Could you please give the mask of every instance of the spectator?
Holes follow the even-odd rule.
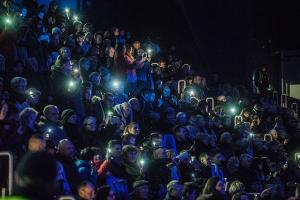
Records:
[[[36,199],[42,199],[49,200],[53,198],[54,193],[52,193],[54,186],[56,174],[56,162],[53,156],[45,152],[36,152],[32,153],[29,153],[24,156],[20,162],[17,168],[16,175],[17,176],[16,185],[14,190],[14,194],[25,198]],[[44,173],[46,169],[47,173]]]
[[[40,120],[38,123],[40,130],[44,136],[48,138],[53,142],[55,146],[57,146],[60,140],[65,139],[67,138],[65,132],[65,130],[61,123],[60,121],[59,123],[59,110],[56,106],[52,105],[47,105],[43,110],[43,116],[41,116]]]
[[[70,184],[72,194],[76,194],[77,190],[77,188],[81,180],[75,164],[75,158],[74,160],[75,152],[74,145],[69,140],[65,139],[59,142],[58,147],[57,159],[61,162],[65,171],[67,179]]]
[[[78,187],[78,194],[79,198],[77,199],[82,200],[91,200],[95,199],[95,189],[92,183],[85,181],[86,182],[82,182]]]

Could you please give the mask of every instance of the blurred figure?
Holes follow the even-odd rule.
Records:
[[[94,200],[95,198],[95,188],[93,184],[87,181],[83,181],[85,182],[80,183],[78,187],[78,200]]]

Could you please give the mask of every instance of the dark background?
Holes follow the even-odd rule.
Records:
[[[153,41],[159,43],[164,52],[172,45],[176,46],[185,63],[189,63],[196,68],[199,73],[210,73],[217,72],[224,81],[233,81],[237,83],[249,83],[251,79],[251,74],[254,69],[263,64],[268,64],[268,68],[273,84],[278,88],[280,75],[280,51],[286,49],[298,49],[300,42],[299,38],[300,34],[299,22],[300,16],[300,7],[287,1],[284,2],[264,0],[232,0],[228,1],[224,0],[150,0],[146,1],[130,0],[94,0],[90,15],[98,27],[104,28],[116,26],[129,30],[139,39],[145,39],[146,36],[150,36]]]

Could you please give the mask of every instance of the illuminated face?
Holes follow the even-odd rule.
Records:
[[[134,42],[133,44],[133,48],[137,50],[140,49],[141,45],[140,46],[140,42]]]
[[[93,200],[95,197],[95,188],[90,184],[86,185],[86,186],[81,188],[79,192],[79,197],[80,195],[81,199],[89,200]]]
[[[138,124],[136,124],[131,128],[130,132],[134,135],[139,135],[140,133],[140,129]]]
[[[110,58],[113,58],[115,53],[115,49],[113,48],[109,48],[108,55]]]

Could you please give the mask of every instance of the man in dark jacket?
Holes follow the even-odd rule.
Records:
[[[164,148],[157,148],[153,153],[154,160],[151,162],[146,172],[146,175],[145,175],[151,186],[153,187],[160,184],[167,185],[167,184],[171,179],[171,171],[167,166],[167,165],[170,161],[167,157],[166,149]]]
[[[65,139],[67,138],[64,127],[63,126],[59,120],[59,109],[54,105],[47,105],[43,110],[43,112],[44,116],[41,116],[39,123],[38,123],[40,131],[46,138],[50,140],[57,146],[60,140]]]
[[[75,150],[74,146],[70,140],[64,139],[65,140],[61,140],[58,145],[58,151],[57,158],[62,164],[64,168],[68,182],[70,183],[72,194],[76,194],[77,190],[77,188],[81,180],[76,166],[74,157],[75,155]]]

